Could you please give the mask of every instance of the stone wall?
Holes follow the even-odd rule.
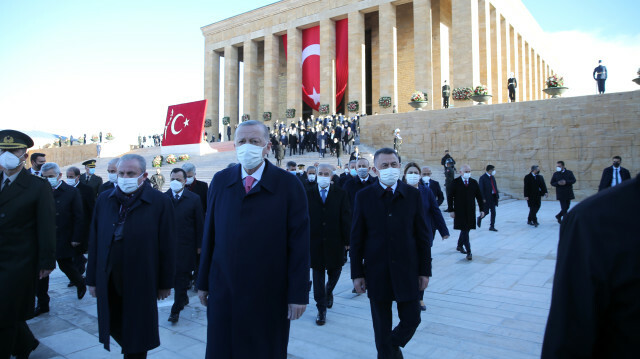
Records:
[[[640,91],[480,106],[430,111],[415,111],[407,113],[367,116],[361,120],[361,141],[376,148],[393,146],[393,129],[400,128],[403,139],[402,154],[403,162],[414,161],[439,169],[444,150],[448,148],[457,162],[457,169],[463,164],[471,165],[473,177],[477,178],[483,173],[486,165],[491,164],[496,166],[498,184],[501,191],[522,199],[523,176],[528,173],[531,165],[538,164],[550,190],[550,199],[555,199],[555,191],[549,184],[557,160],[564,160],[567,168],[573,171],[577,179],[574,190],[579,200],[596,193],[603,168],[611,165],[611,156],[618,155],[622,157],[622,166],[629,169],[634,177],[640,170]]]
[[[57,147],[38,149],[30,149],[29,154],[36,152],[45,153],[47,162],[53,162],[57,164],[61,167],[91,159],[97,159],[97,153],[96,144],[89,144],[87,145],[80,145]],[[31,167],[30,161],[27,161],[27,168]],[[84,172],[83,167],[80,171]]]

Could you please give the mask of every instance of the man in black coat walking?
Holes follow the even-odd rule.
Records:
[[[89,231],[96,198],[93,194],[92,188],[79,182],[79,178],[81,174],[80,169],[72,166],[67,169],[66,175],[67,177],[66,182],[69,186],[74,187],[79,191],[82,200],[83,218],[82,242],[81,246],[75,247],[76,252],[73,258],[73,262],[78,271],[82,276],[85,272],[86,258],[84,255],[87,251]],[[67,287],[70,287],[74,285],[71,281]]]
[[[620,184],[622,181],[629,180],[631,177],[630,172],[625,168],[620,166],[622,161],[620,156],[613,156],[613,165],[604,169],[601,179],[598,191],[601,191],[607,188],[613,187]]]
[[[201,250],[201,244],[203,232],[203,227],[204,215],[199,196],[192,192],[184,190],[187,176],[185,171],[180,168],[174,168],[170,174],[170,189],[164,193],[171,199],[174,208],[175,218],[175,222],[178,235],[177,241],[175,289],[174,303],[168,321],[174,323],[178,322],[180,312],[189,302],[187,291],[190,287],[190,283],[193,271],[196,269],[196,262]]]
[[[531,172],[524,177],[524,197],[527,202],[529,208],[530,208],[527,223],[536,227],[540,224],[537,219],[537,213],[541,206],[541,196],[548,197],[548,191],[542,175],[541,176],[539,166],[535,165],[531,167]]]
[[[326,311],[333,306],[333,290],[338,282],[343,264],[344,251],[348,246],[351,227],[351,212],[347,193],[335,184],[331,185],[332,167],[327,164],[319,164],[317,171],[316,186],[308,187],[306,192],[308,203],[310,223],[310,254],[313,277],[313,292],[318,310],[316,325],[324,325],[326,321]],[[325,287],[325,271],[328,276],[328,281]]]
[[[437,200],[438,206],[441,206],[444,201],[444,195],[440,185],[438,181],[431,179],[432,174],[432,170],[430,166],[423,166],[421,169],[421,180],[424,185],[432,191]]]
[[[389,148],[384,148],[377,151],[374,156],[374,172],[380,178],[379,182],[364,189],[357,194],[350,241],[351,275],[356,291],[361,294],[368,290],[377,350],[379,359],[403,358],[400,347],[404,347],[411,339],[420,322],[420,292],[427,288],[431,274],[431,251],[429,245],[432,235],[427,228],[425,213],[422,208],[422,199],[418,190],[398,180],[400,175],[400,161],[395,151]],[[392,302],[397,302],[399,324],[392,329]]]
[[[575,198],[572,186],[577,181],[571,170],[566,170],[564,161],[558,161],[557,164],[556,171],[553,175],[551,181],[551,185],[556,188],[556,198],[560,201],[561,211],[555,216],[559,224],[561,222],[563,217],[565,217],[569,209],[571,200]]]
[[[480,212],[480,219],[486,215],[483,209],[483,201],[478,182],[471,177],[471,169],[469,165],[463,165],[460,172],[461,176],[454,179],[451,184],[451,188],[448,194],[447,201],[451,209],[450,214],[454,221],[454,229],[461,230],[456,249],[462,253],[467,254],[466,259],[472,261],[472,256],[470,246],[469,231],[476,228],[475,207],[474,200],[476,201]]]
[[[490,220],[490,226],[489,230],[497,232],[497,229],[495,228],[496,208],[498,206],[499,198],[499,194],[495,177],[495,166],[491,165],[487,165],[485,174],[482,175],[479,180],[479,185],[484,205],[484,215],[491,213]],[[477,217],[477,224],[479,228],[481,225],[482,217]]]
[[[103,183],[99,188],[98,193],[99,194],[105,191],[109,191],[114,189],[117,185],[117,164],[120,158],[112,158],[108,163],[107,171],[108,173],[108,181]]]
[[[352,214],[354,210],[356,193],[368,186],[377,182],[377,179],[369,175],[369,172],[371,168],[369,162],[366,158],[361,157],[356,163],[356,169],[357,177],[352,178],[346,181],[343,187],[348,193],[351,206]]]
[[[207,209],[207,198],[208,186],[206,182],[200,181],[196,179],[196,166],[190,163],[186,163],[181,167],[185,171],[187,175],[185,188],[193,192],[198,195],[201,201],[201,205],[204,213],[206,213]]]
[[[601,192],[583,201],[572,209],[561,224],[551,303],[542,349],[542,358],[637,358],[637,340],[640,336],[640,281],[640,267],[638,263],[640,223],[637,209],[640,198],[640,176],[608,190]]]

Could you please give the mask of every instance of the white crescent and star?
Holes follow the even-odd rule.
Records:
[[[320,56],[320,45],[318,44],[312,44],[303,49],[302,55],[301,66],[302,67],[303,66],[306,59],[311,56]],[[307,96],[312,99],[316,105],[320,103],[320,93],[318,93],[314,86],[313,90],[313,94]]]
[[[185,120],[183,124],[183,128],[179,131],[176,131],[175,128],[175,124],[176,120],[180,117],[185,117],[181,114],[179,114],[175,116],[171,122],[171,131],[173,135],[178,135],[182,130],[188,126],[189,122],[189,120],[185,118]]]

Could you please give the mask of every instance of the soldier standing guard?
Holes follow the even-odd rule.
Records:
[[[86,173],[82,174],[80,177],[80,182],[91,187],[93,191],[95,196],[97,197],[99,188],[103,183],[102,177],[95,175],[96,160],[93,159],[82,162],[82,166],[84,164]]]
[[[445,79],[444,84],[442,87],[442,91],[443,105],[444,108],[448,108],[449,106],[450,90],[450,86],[448,85],[446,80]]]
[[[28,155],[26,150],[34,145],[33,140],[26,134],[13,130],[2,130],[0,134],[0,166],[3,170],[0,182],[0,268],[0,285],[4,295],[0,296],[0,358],[9,358],[12,354],[19,358],[27,358],[39,344],[26,324],[26,320],[32,317],[36,287],[36,280],[47,277],[55,267],[56,230],[55,223],[55,207],[51,187],[47,181],[42,178],[30,174],[24,167]],[[3,291],[11,287],[10,295]]]

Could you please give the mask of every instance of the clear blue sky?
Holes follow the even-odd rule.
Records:
[[[73,136],[100,131],[128,135],[161,133],[168,105],[197,100],[203,98],[203,38],[199,27],[269,4],[274,1],[247,0],[243,1],[203,0],[177,2],[173,1],[108,1],[34,0],[30,1],[0,0],[0,107],[3,112],[0,122],[0,128],[36,129]],[[598,33],[602,41],[616,36],[623,45],[631,42],[640,43],[640,27],[635,18],[640,8],[637,0],[588,1],[580,0],[523,0],[546,33],[575,30],[585,33]],[[590,56],[586,61],[592,68],[593,62]]]

